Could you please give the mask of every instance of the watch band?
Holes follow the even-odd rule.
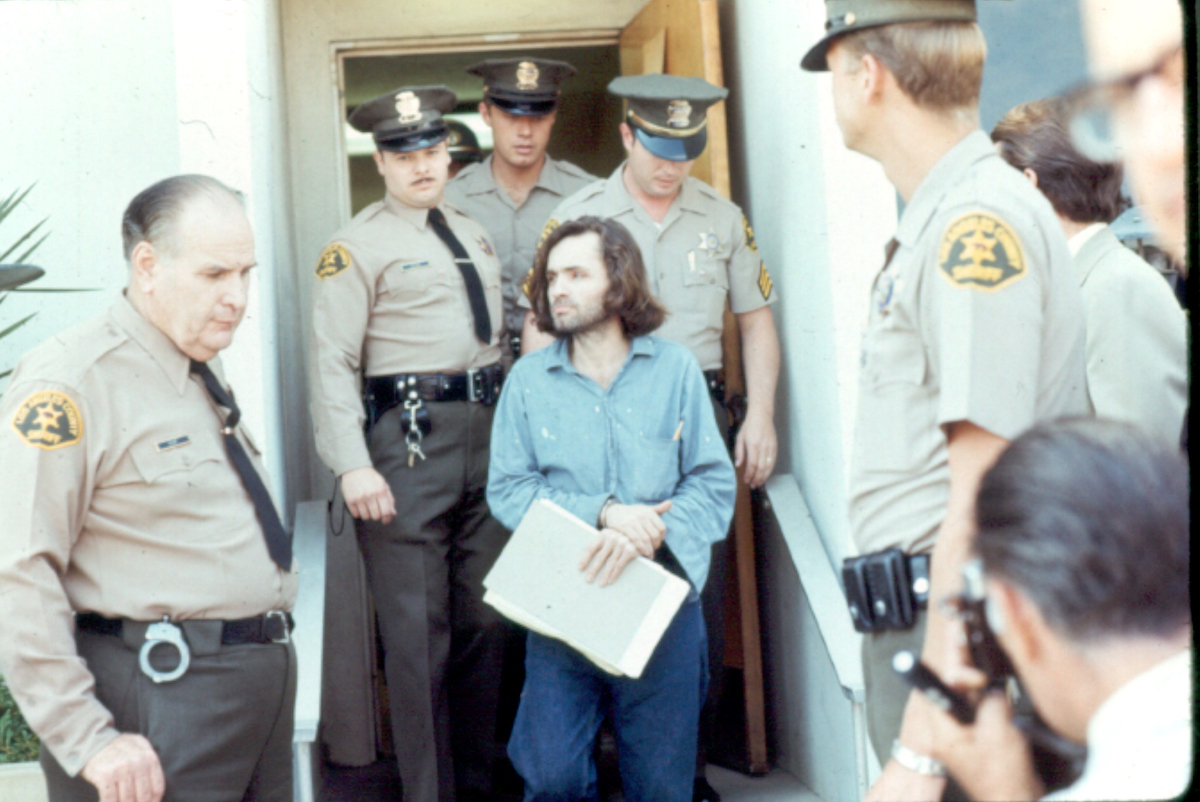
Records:
[[[892,743],[891,756],[901,766],[916,773],[927,776],[946,777],[946,770],[943,763],[931,757],[920,754],[905,746],[896,738]]]

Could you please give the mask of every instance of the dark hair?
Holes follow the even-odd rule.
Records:
[[[1036,426],[1015,440],[982,479],[976,506],[977,533],[975,546],[986,572],[1023,590],[1055,631],[1079,644],[1112,636],[1171,636],[1190,623],[1189,568],[1189,468],[1177,445],[1161,441],[1129,424],[1095,419],[1074,419]]]
[[[604,300],[604,313],[620,317],[624,334],[630,338],[652,332],[662,324],[667,313],[650,292],[640,250],[629,231],[617,221],[589,216],[563,223],[554,228],[540,246],[526,288],[539,331],[556,334],[547,296],[548,285],[546,267],[550,253],[559,242],[566,238],[592,232],[599,235],[602,258],[607,268],[610,285]]]
[[[1080,154],[1071,141],[1064,102],[1057,97],[1018,105],[1005,114],[993,129],[991,136],[1004,160],[1019,170],[1031,169],[1037,174],[1038,188],[1048,199],[1057,213],[1077,223],[1110,222],[1129,206],[1122,192],[1123,168],[1121,162],[1095,162]]]
[[[242,204],[243,195],[210,176],[195,174],[184,174],[165,179],[154,184],[142,191],[130,202],[123,215],[121,228],[124,254],[127,261],[131,259],[132,253],[137,244],[144,241],[154,244],[160,249],[170,252],[174,243],[172,238],[173,228],[183,210],[192,199],[206,193],[214,197],[227,196]]]

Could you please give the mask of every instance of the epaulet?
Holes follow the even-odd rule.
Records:
[[[78,388],[86,374],[101,358],[127,341],[128,335],[108,321],[106,311],[85,321],[58,333],[28,351],[21,360],[18,375],[22,381],[30,379],[53,382],[73,388]]]
[[[695,184],[699,192],[709,198],[716,201],[729,208],[736,211],[739,216],[742,215],[741,209],[733,202],[716,191],[712,186],[705,182],[697,179]]]
[[[445,208],[463,217],[470,219],[466,213],[448,200],[443,199],[443,204]]]
[[[564,172],[569,174],[574,177],[590,181],[594,181],[599,180],[598,177],[591,174],[574,164],[564,160],[556,160],[556,165]]]
[[[348,222],[331,237],[331,242],[346,238],[352,232],[374,218],[386,208],[382,199],[368,205],[362,209]]]
[[[590,199],[604,192],[606,184],[606,179],[597,179],[597,180],[583,187],[562,201],[560,205],[560,210],[568,210],[572,207]]]

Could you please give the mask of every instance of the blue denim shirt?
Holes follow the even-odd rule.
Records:
[[[736,491],[734,470],[715,422],[708,390],[697,361],[684,346],[646,335],[633,339],[625,362],[606,391],[570,363],[566,338],[516,361],[505,383],[493,422],[487,499],[493,515],[506,527],[514,529],[535,499],[547,498],[594,526],[604,502],[610,495],[623,504],[653,504],[670,498],[674,504],[663,517],[666,527],[665,541],[697,590],[703,588],[708,573],[711,544],[724,538],[732,516]]]

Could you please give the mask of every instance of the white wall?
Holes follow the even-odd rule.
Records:
[[[276,281],[279,262],[288,254],[285,226],[287,191],[282,159],[274,159],[271,97],[280,98],[279,37],[274,0],[171,0],[11,0],[0,4],[0,30],[6,33],[0,53],[0,143],[0,193],[38,182],[22,209],[0,227],[0,243],[9,241],[47,214],[52,235],[31,260],[48,271],[40,286],[100,288],[101,292],[60,295],[15,293],[0,309],[0,323],[37,310],[36,320],[3,342],[0,366],[11,367],[25,350],[58,330],[104,309],[127,281],[119,234],[121,213],[135,194],[155,181],[180,172],[205,172],[246,193],[257,245],[259,268],[246,317],[223,361],[249,427],[264,436],[277,498],[285,499],[276,335]]]
[[[801,72],[798,61],[824,32],[824,3],[819,0],[722,0],[723,47],[726,81],[731,91],[728,109],[735,200],[743,204],[755,230],[757,242],[782,297],[775,311],[784,351],[784,364],[776,416],[781,436],[782,470],[790,470],[800,485],[830,559],[836,566],[852,549],[847,523],[846,474],[856,396],[859,341],[866,318],[870,284],[883,261],[883,248],[896,224],[895,194],[876,163],[845,149],[834,118],[828,75]]]

